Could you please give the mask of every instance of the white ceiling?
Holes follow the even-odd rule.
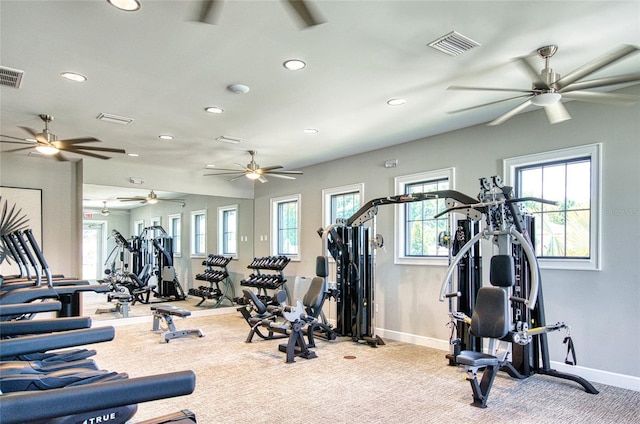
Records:
[[[510,59],[527,54],[544,45],[557,44],[560,49],[550,64],[562,75],[622,44],[640,44],[640,2],[531,1],[312,1],[327,23],[302,30],[282,1],[226,1],[215,25],[196,22],[199,1],[142,1],[138,12],[122,12],[105,1],[0,1],[0,65],[25,71],[21,88],[1,87],[1,134],[18,137],[27,136],[18,125],[40,130],[44,127],[37,114],[46,113],[56,117],[50,128],[60,139],[93,136],[103,141],[98,146],[122,148],[140,157],[120,155],[110,160],[134,167],[138,162],[202,174],[205,164],[228,167],[249,162],[248,149],[258,150],[257,162],[263,166],[279,164],[289,170],[490,121],[515,106],[518,100],[453,115],[449,111],[509,97],[512,93],[445,90],[452,85],[530,88],[531,79]],[[428,47],[428,43],[454,30],[482,44],[455,58]],[[592,78],[640,71],[640,55],[635,54],[595,74]],[[133,123],[125,126],[96,120],[101,112],[134,118]],[[300,71],[287,71],[281,64],[289,58],[303,59],[308,66]],[[86,83],[75,83],[60,78],[62,71],[76,71],[89,77]],[[225,88],[234,82],[250,86],[248,94],[234,94]],[[242,138],[246,141],[234,146],[214,140],[222,135]],[[398,96],[406,99],[405,106],[389,107],[385,101]],[[226,112],[216,115],[203,112],[206,106],[221,106]],[[84,166],[106,166],[99,160],[87,159]],[[158,139],[161,133],[175,136],[171,142]],[[318,128],[319,134],[304,134],[305,128]],[[541,114],[540,125],[549,125]],[[16,145],[2,145],[4,151]]]

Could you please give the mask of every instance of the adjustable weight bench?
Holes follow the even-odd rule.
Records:
[[[166,321],[168,329],[162,333],[161,342],[168,343],[171,339],[195,335],[199,337],[204,337],[204,333],[200,329],[178,330],[175,327],[172,316],[177,316],[183,318],[191,315],[191,312],[185,309],[171,305],[155,305],[150,307],[153,312],[153,326],[152,331],[157,332],[161,332],[160,323],[161,320]]]

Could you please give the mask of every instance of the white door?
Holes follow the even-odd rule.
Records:
[[[104,234],[105,224],[98,222],[83,222],[83,259],[82,278],[88,280],[95,280],[103,277],[104,240]]]

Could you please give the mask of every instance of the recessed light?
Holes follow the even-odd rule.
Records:
[[[292,59],[284,62],[283,65],[286,69],[291,70],[300,70],[306,67],[306,63],[304,61],[297,59]]]
[[[319,131],[317,129],[313,128],[308,128],[303,130],[303,132],[307,134],[317,134]]]
[[[214,168],[217,166],[214,164],[208,164],[204,166],[207,168]]]
[[[210,107],[206,107],[205,110],[207,112],[217,114],[223,113],[224,111],[225,110],[220,107],[214,106]]]
[[[126,11],[135,11],[139,10],[141,6],[138,0],[107,0],[110,4],[119,9]]]
[[[76,82],[83,82],[87,81],[87,77],[81,74],[73,72],[63,72],[62,74],[61,72],[61,77]]]
[[[171,135],[166,134],[162,134],[157,137],[164,140],[172,140],[175,138]]]
[[[228,86],[227,89],[234,93],[239,94],[244,94],[248,92],[249,92],[250,88],[247,86],[242,84],[236,83]]]
[[[391,106],[400,106],[405,104],[406,102],[406,100],[401,98],[394,98],[387,101],[387,104]]]
[[[139,154],[133,153],[128,153],[127,155],[131,157],[139,157]]]

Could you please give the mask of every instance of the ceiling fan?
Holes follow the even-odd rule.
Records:
[[[97,142],[101,141],[92,137],[87,137],[63,140],[58,140],[57,136],[49,131],[48,124],[54,120],[54,116],[43,114],[38,116],[45,123],[45,128],[40,132],[27,127],[20,127],[32,136],[33,139],[20,138],[6,135],[0,135],[17,141],[4,140],[0,140],[3,143],[21,144],[29,146],[11,150],[7,150],[7,152],[13,152],[31,149],[34,149],[42,154],[52,156],[61,161],[67,161],[68,159],[62,155],[61,151],[82,155],[105,160],[111,157],[92,152],[126,153],[123,149],[97,147],[83,145],[84,143]]]
[[[111,214],[120,215],[129,215],[129,211],[113,211],[109,209],[107,205],[107,201],[102,201],[103,205],[103,207],[99,210],[100,215],[107,217]],[[96,210],[92,209],[88,209],[83,211],[84,214],[90,214],[92,215],[96,213]]]
[[[308,3],[310,2],[303,0],[286,0],[285,3],[287,3],[299,19],[304,23],[304,27],[306,28],[325,23],[318,12],[313,10],[313,6]],[[215,15],[221,7],[224,0],[204,0],[199,14],[198,17],[198,21],[205,23],[213,23]]]
[[[245,166],[237,163],[236,164],[240,169],[227,169],[219,168],[215,170],[226,171],[224,172],[212,174],[204,174],[205,176],[226,175],[235,175],[230,181],[234,181],[244,176],[251,180],[257,180],[263,183],[269,182],[265,176],[266,175],[277,178],[294,180],[296,178],[290,175],[302,175],[303,171],[275,171],[284,167],[278,165],[265,167],[261,168],[255,161],[256,151],[250,150],[248,152],[251,156],[251,162]]]
[[[488,125],[500,125],[515,115],[531,105],[543,107],[551,124],[562,122],[572,118],[560,100],[566,99],[589,102],[626,105],[633,104],[639,100],[638,96],[589,91],[585,90],[625,83],[640,83],[640,72],[585,81],[580,81],[584,78],[639,50],[637,46],[627,45],[621,46],[607,54],[593,60],[562,77],[550,68],[550,58],[556,53],[558,46],[550,45],[537,49],[537,55],[544,60],[545,67],[539,74],[530,62],[531,56],[516,59],[524,68],[533,80],[531,89],[449,86],[449,90],[472,90],[518,92],[526,93],[518,96],[448,112],[457,113],[521,98],[526,98],[526,100],[489,123]]]
[[[173,202],[180,203],[184,208],[185,204],[185,199],[176,199],[158,198],[154,191],[152,189],[149,194],[145,197],[140,196],[132,197],[117,197],[116,199],[123,202],[138,201],[142,203],[151,204],[156,204],[161,201],[166,202]]]

